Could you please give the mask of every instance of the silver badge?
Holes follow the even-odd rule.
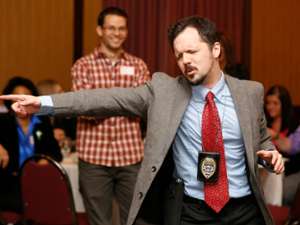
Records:
[[[201,165],[201,172],[206,179],[209,179],[215,174],[217,166],[216,162],[213,158],[207,157],[206,157],[202,160]]]

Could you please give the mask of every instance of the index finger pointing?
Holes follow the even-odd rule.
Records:
[[[25,99],[23,95],[0,95],[0,100],[4,100],[15,101],[23,101]]]

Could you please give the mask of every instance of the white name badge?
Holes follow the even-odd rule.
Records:
[[[135,71],[134,72],[134,67],[130,66],[121,66],[120,69],[120,74],[123,75],[128,75],[133,76]]]

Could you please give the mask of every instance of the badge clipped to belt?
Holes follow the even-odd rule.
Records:
[[[218,177],[219,165],[220,153],[216,152],[199,152],[198,161],[198,170],[197,179],[200,181],[208,183],[213,183],[217,181]]]

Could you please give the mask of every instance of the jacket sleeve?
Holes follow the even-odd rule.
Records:
[[[136,116],[145,119],[147,112],[152,93],[151,90],[151,85],[148,81],[146,84],[135,88],[121,88],[101,89],[85,90],[74,92],[70,92],[51,96],[54,104],[54,114],[67,115],[78,115],[95,116],[100,118],[104,118],[114,116]]]

